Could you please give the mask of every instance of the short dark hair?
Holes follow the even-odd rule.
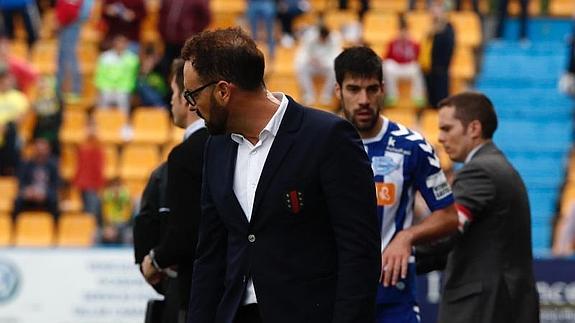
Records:
[[[494,133],[497,128],[498,122],[494,107],[490,99],[482,93],[476,92],[464,92],[444,99],[439,102],[438,107],[440,109],[444,107],[454,107],[455,111],[454,117],[461,121],[464,127],[474,120],[478,120],[482,127],[482,139],[491,139]]]
[[[383,80],[382,63],[381,59],[371,48],[364,46],[354,46],[346,49],[336,57],[334,64],[336,79],[339,85],[341,86],[346,75],[365,78],[376,77],[381,83]]]
[[[182,50],[182,58],[186,61],[190,60],[196,71],[201,81],[205,83],[221,80],[228,81],[245,90],[256,90],[264,87],[263,74],[264,76],[265,63],[263,53],[258,49],[256,44],[253,39],[239,28],[235,28],[219,29],[211,31],[204,31],[187,40]]]
[[[172,63],[169,81],[175,80],[177,87],[181,94],[184,90],[184,78],[183,76],[184,60],[180,58],[176,58]]]

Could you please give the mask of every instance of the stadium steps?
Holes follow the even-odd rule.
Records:
[[[476,88],[490,97],[499,116],[499,128],[495,135],[495,140],[499,147],[503,150],[522,176],[527,186],[532,212],[533,247],[536,255],[548,255],[551,244],[552,221],[557,208],[557,202],[562,184],[565,178],[565,170],[572,141],[573,127],[572,100],[559,93],[557,89],[558,78],[564,71],[567,60],[567,45],[565,40],[571,31],[572,23],[569,19],[534,18],[529,22],[530,43],[526,45],[517,41],[517,20],[510,20],[506,27],[504,40],[487,43],[484,54],[483,67],[477,79]]]

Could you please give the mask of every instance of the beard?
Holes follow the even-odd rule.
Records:
[[[370,109],[364,109],[356,110],[352,113],[343,107],[343,111],[345,116],[348,121],[352,123],[355,128],[360,132],[369,131],[373,129],[376,125],[378,120],[379,113],[379,109],[374,110]],[[365,114],[368,110],[371,115],[368,120],[359,120],[358,115],[360,111]],[[362,117],[365,118],[365,116]]]
[[[226,133],[226,128],[228,117],[228,110],[223,106],[218,106],[214,97],[213,94],[210,98],[210,107],[209,105],[210,116],[209,120],[203,117],[197,109],[198,116],[205,120],[207,130],[210,135],[222,135]]]

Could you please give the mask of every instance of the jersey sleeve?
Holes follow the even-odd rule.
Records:
[[[436,210],[444,208],[454,203],[453,193],[445,175],[441,168],[439,159],[436,154],[432,146],[426,140],[422,138],[422,140],[415,142],[412,151],[415,163],[415,182],[416,188],[421,194],[427,205],[432,212]]]

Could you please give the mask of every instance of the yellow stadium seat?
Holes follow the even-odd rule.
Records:
[[[324,20],[325,24],[330,30],[335,31],[341,31],[346,26],[352,25],[358,22],[358,15],[356,11],[350,10],[330,10],[325,13]]]
[[[60,133],[60,140],[65,144],[76,144],[81,142],[85,140],[86,136],[86,130],[88,122],[88,118],[86,112],[82,110],[66,109],[64,112],[62,127]]]
[[[372,47],[378,54],[382,52],[384,45],[397,36],[399,26],[397,14],[369,11],[364,15],[363,30],[363,35],[364,41]]]
[[[450,76],[461,79],[469,80],[474,78],[476,73],[475,60],[472,47],[459,45],[455,47],[455,48],[450,68]]]
[[[114,145],[106,145],[104,148],[104,178],[108,180],[118,176],[119,161],[118,152],[118,148]]]
[[[57,245],[64,247],[88,247],[93,245],[97,227],[95,217],[86,213],[69,213],[61,216],[59,220],[58,227]]]
[[[61,197],[60,208],[63,212],[80,212],[83,208],[83,203],[80,191],[74,187],[70,187],[66,191]]]
[[[575,2],[571,0],[552,0],[554,1],[550,1],[549,7],[549,11],[551,15],[555,16],[566,17],[571,16],[575,11]]]
[[[46,212],[23,212],[17,215],[15,226],[15,246],[24,247],[48,247],[53,245],[54,241],[54,220],[51,214]]]
[[[108,108],[106,109],[100,108],[95,111],[94,116],[94,120],[96,128],[96,133],[99,140],[105,143],[119,144],[123,142],[122,131],[123,127],[127,124],[127,120],[126,116],[123,112],[118,109],[114,109]]]
[[[8,246],[12,244],[12,220],[10,215],[8,214],[0,214],[0,247]]]
[[[42,40],[37,42],[33,48],[32,53],[32,62],[33,64],[41,74],[47,74],[52,75],[56,72],[57,52],[57,44],[55,40]]]
[[[476,13],[471,11],[455,11],[450,13],[449,18],[450,21],[453,26],[455,34],[456,46],[462,46],[476,48],[482,43],[482,32],[480,19]]]
[[[414,128],[416,124],[416,115],[415,110],[411,109],[397,108],[383,108],[383,114],[389,119],[394,122],[399,123],[409,128]]]
[[[390,12],[397,13],[406,12],[408,9],[408,1],[400,0],[377,0],[370,2],[370,11],[379,12]]]
[[[269,90],[273,92],[274,91],[280,91],[290,96],[296,100],[296,101],[300,101],[301,96],[300,94],[299,83],[296,78],[292,76],[278,75],[273,74],[270,78],[266,80],[266,84]]]
[[[66,144],[62,146],[60,160],[59,159],[60,167],[60,175],[63,179],[70,180],[74,177],[77,169],[77,151],[75,145],[66,145]]]
[[[432,23],[432,19],[430,14],[426,11],[413,11],[406,13],[405,17],[409,32],[410,36],[416,41],[420,43],[428,34],[430,30]]]
[[[147,182],[147,179],[130,179],[132,180],[127,180],[123,181],[124,185],[128,190],[130,194],[131,199],[134,200],[140,199],[142,195],[144,189]]]
[[[423,134],[430,144],[437,146],[438,142],[438,131],[439,133],[438,124],[438,115],[437,110],[431,109],[426,109],[422,114],[420,121],[420,128]]]
[[[157,146],[149,145],[128,144],[124,147],[120,161],[120,177],[124,180],[130,180],[147,179],[152,170],[159,164],[159,152]]]
[[[169,138],[169,131],[170,123],[167,110],[160,108],[145,108],[141,107],[136,109],[133,115],[133,136],[132,140],[134,143],[155,144],[161,145],[167,142]]]
[[[294,47],[290,48],[278,47],[276,50],[275,58],[273,62],[273,66],[272,67],[274,75],[282,75],[287,76],[296,77],[295,72],[294,62],[296,54],[297,49]]]
[[[16,177],[0,177],[0,212],[11,212],[13,207],[14,200],[18,192],[18,182]]]

